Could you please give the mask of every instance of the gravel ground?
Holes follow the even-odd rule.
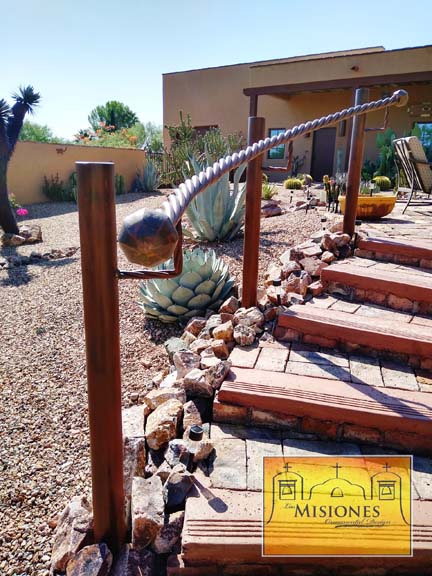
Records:
[[[7,576],[44,576],[48,574],[52,538],[57,516],[72,496],[81,493],[90,494],[89,449],[80,263],[79,251],[73,257],[0,271],[1,302],[0,361],[1,405],[0,434],[0,574]],[[163,343],[169,336],[181,334],[180,328],[146,321],[137,304],[137,282],[125,280],[120,283],[120,317],[122,354],[123,406],[131,405],[130,395],[141,390],[156,372],[169,366]],[[54,248],[65,248],[79,245],[78,217],[75,205],[50,203],[30,206],[27,221],[42,225],[44,243],[40,245],[1,250],[0,255],[27,254],[36,249],[44,252]],[[262,221],[260,260],[260,279],[270,262],[290,246],[307,238],[321,226],[318,211],[291,213]],[[164,193],[159,192],[145,197],[130,194],[120,199],[117,205],[117,219],[120,224],[125,215],[144,206],[160,206]],[[241,279],[243,238],[230,243],[212,246],[228,263],[237,280]],[[119,267],[127,267],[126,260],[119,251]],[[287,201],[287,192],[280,192],[281,201]]]

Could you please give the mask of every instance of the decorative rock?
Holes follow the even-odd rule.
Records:
[[[170,399],[160,406],[148,416],[146,426],[146,438],[148,446],[156,451],[172,439],[176,437],[178,421],[181,415],[182,409],[182,402],[176,399]]]
[[[172,467],[176,466],[177,464],[181,463],[187,466],[188,460],[188,449],[185,441],[181,439],[174,439],[169,442],[167,449],[165,453],[165,459],[168,464]]]
[[[161,480],[163,484],[164,484],[171,473],[172,469],[172,468],[168,462],[164,460],[164,461],[157,469],[155,473]]]
[[[204,460],[208,458],[214,449],[213,443],[208,439],[202,439],[199,444],[196,452],[193,458],[193,462],[199,462]]]
[[[314,282],[308,286],[308,290],[312,295],[313,296],[317,296],[324,292],[324,288],[323,284],[319,281]]]
[[[279,280],[281,277],[281,266],[273,262],[274,263],[271,263],[264,276],[265,280],[264,284],[267,285],[272,285],[274,280]]]
[[[207,383],[211,385],[213,389],[218,389],[222,383],[225,379],[232,365],[231,360],[218,360],[217,364],[205,370],[205,376]]]
[[[174,364],[177,370],[178,378],[182,378],[192,370],[200,367],[200,356],[192,352],[188,351],[183,351],[179,352],[176,352],[173,357]]]
[[[295,292],[304,296],[307,292],[307,288],[312,282],[312,278],[306,271],[302,270],[297,272],[293,272],[289,277],[283,284],[283,288],[288,292]]]
[[[154,410],[169,400],[174,399],[178,400],[183,404],[186,400],[185,393],[182,389],[171,387],[163,387],[163,388],[151,390],[143,399],[143,412],[146,417],[149,414]]]
[[[133,479],[131,515],[132,517],[132,543],[135,548],[145,547],[152,543],[162,528],[164,523],[164,501],[162,493],[162,484],[161,479],[157,476],[153,476],[147,479],[137,477]]]
[[[108,576],[112,564],[113,556],[105,543],[101,543],[88,546],[80,550],[77,555],[68,562],[66,570],[66,576]]]
[[[283,265],[287,264],[292,261],[291,256],[291,249],[288,250],[282,253],[281,257],[280,255],[280,260]]]
[[[225,322],[231,321],[232,323],[234,315],[229,313],[223,312],[221,313],[220,314],[222,323],[227,323]]]
[[[328,266],[327,264],[315,256],[316,257],[308,257],[301,260],[300,259],[300,263],[303,267],[305,271],[313,277],[320,276],[322,269]]]
[[[53,549],[51,559],[51,569],[64,572],[69,561],[75,556],[78,551],[91,541],[93,535],[92,533],[93,523],[90,504],[84,496],[75,496],[64,509],[59,518],[54,539]]]
[[[190,320],[185,329],[187,331],[194,335],[196,338],[199,334],[204,328],[206,324],[206,319],[204,318],[199,317],[195,317]]]
[[[288,292],[287,294],[286,292],[286,297],[287,303],[292,304],[304,304],[305,302],[303,296],[294,292]]]
[[[179,383],[182,381],[178,379],[177,371],[175,370],[169,374],[162,381],[159,385],[160,389],[165,388],[174,388],[179,387]]]
[[[233,314],[237,311],[239,307],[239,303],[238,299],[233,296],[231,296],[222,304],[219,310],[220,313],[228,313]]]
[[[215,327],[213,331],[213,338],[227,341],[231,341],[233,338],[233,325],[232,321],[228,321]]]
[[[187,471],[185,465],[179,464],[174,467],[163,488],[163,495],[166,506],[168,510],[179,509],[184,503],[185,499],[193,484],[193,476]]]
[[[233,336],[236,343],[241,346],[248,346],[253,344],[256,335],[255,331],[252,327],[241,324],[237,324],[234,329]]]
[[[291,273],[302,269],[299,263],[295,261],[289,261],[291,262],[284,263],[281,270],[281,279],[285,279],[289,277]]]
[[[337,247],[340,248],[350,243],[351,239],[350,235],[348,234],[340,234],[336,233],[334,236],[334,241]]]
[[[147,455],[147,463],[145,469],[145,477],[147,478],[157,473],[159,468],[165,461],[165,457],[166,447],[165,449],[155,450],[149,449]]]
[[[172,552],[174,546],[179,540],[181,536],[184,520],[184,511],[177,511],[179,512],[172,513],[167,517],[163,527],[153,542],[152,547],[155,552],[159,554],[166,554]]]
[[[242,308],[237,311],[234,316],[234,325],[241,324],[252,327],[254,328],[256,332],[260,332],[260,329],[264,323],[264,316],[258,307],[253,307],[246,309]]]
[[[303,257],[306,258],[310,258],[317,257],[321,256],[322,251],[320,247],[318,245],[314,244],[314,246],[306,247],[308,248],[303,249]]]
[[[162,371],[155,374],[152,379],[152,385],[156,387],[159,387],[163,380],[165,376],[164,371],[163,373]]]
[[[206,329],[212,334],[213,334],[213,330],[222,323],[221,317],[220,314],[212,314],[208,319],[206,323]]]
[[[278,205],[273,204],[269,205],[266,205],[261,208],[261,215],[265,218],[273,217],[281,215],[284,213],[283,209]]]
[[[173,357],[175,353],[187,350],[188,349],[188,345],[185,341],[180,338],[175,337],[171,337],[163,344],[168,354],[170,363],[173,364]]]
[[[136,476],[144,476],[146,463],[146,455],[144,431],[144,410],[143,406],[133,406],[122,411],[123,449],[123,466],[124,488],[126,502],[129,503],[131,495],[133,478]],[[129,506],[127,506],[127,514],[129,514]]]
[[[194,425],[201,425],[208,420],[211,413],[211,407],[209,404],[209,402],[201,398],[196,398],[185,403],[183,407],[183,428],[185,429],[189,428]]]
[[[221,340],[217,339],[212,341],[211,346],[214,353],[217,358],[225,359],[228,358],[229,354],[229,350],[224,340]]]
[[[210,331],[206,328],[205,328],[199,333],[198,338],[199,339],[203,339],[210,340],[212,339],[212,335]]]
[[[2,237],[2,243],[3,247],[16,247],[21,245],[24,244],[26,239],[23,236],[9,233],[5,233]]]
[[[187,331],[185,331],[181,337],[181,340],[189,347],[196,339],[196,337],[194,335]]]
[[[216,365],[220,362],[220,360],[214,353],[213,348],[210,346],[204,350],[201,354],[201,361],[200,365],[203,370],[210,368]]]
[[[207,348],[209,347],[209,339],[197,338],[190,346],[190,351],[195,352],[193,353],[199,354]]]
[[[326,232],[325,230],[320,230],[312,234],[310,238],[312,242],[314,242],[318,244],[320,244],[323,237]]]
[[[213,394],[213,388],[211,384],[206,377],[205,371],[198,369],[194,369],[185,376],[184,381],[184,387],[188,395],[194,397],[211,397]]]
[[[42,242],[42,233],[40,225],[32,224],[30,225],[26,224],[19,226],[19,232],[20,236],[25,237],[25,244],[32,244]]]
[[[329,264],[335,260],[336,260],[336,257],[332,252],[328,251],[324,251],[321,257],[322,262]]]

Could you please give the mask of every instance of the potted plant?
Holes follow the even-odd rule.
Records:
[[[370,181],[361,181],[360,186],[357,208],[356,217],[363,220],[375,220],[384,217],[391,213],[395,205],[397,196],[391,188],[391,181],[388,177],[379,176]],[[339,198],[340,207],[343,214],[345,213],[346,196],[342,194]]]

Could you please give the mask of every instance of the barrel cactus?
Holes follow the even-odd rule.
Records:
[[[140,284],[140,304],[148,318],[157,319],[166,323],[185,321],[194,316],[203,316],[207,310],[217,310],[231,292],[235,281],[230,277],[228,267],[222,260],[218,258],[213,250],[205,251],[199,248],[191,251],[185,250],[183,254],[183,269],[181,274],[174,278],[148,280]],[[167,269],[172,268],[172,261],[162,264],[158,269]]]
[[[302,182],[300,179],[296,178],[288,178],[288,179],[284,181],[284,188],[289,189],[302,189]]]
[[[380,191],[386,191],[390,190],[391,186],[391,179],[385,176],[377,176],[373,178],[373,182],[379,187]]]
[[[195,231],[197,240],[204,241],[228,241],[234,238],[241,228],[244,222],[246,185],[239,186],[240,179],[247,164],[243,164],[235,171],[233,188],[231,190],[228,173],[223,176],[192,201],[186,211],[189,220]],[[191,158],[190,162],[193,169],[197,174],[206,168],[209,162],[199,163],[195,158]]]

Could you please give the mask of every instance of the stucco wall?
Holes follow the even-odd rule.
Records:
[[[75,162],[79,161],[98,162],[114,162],[116,174],[123,175],[125,179],[126,190],[130,188],[135,177],[137,169],[142,169],[145,159],[145,152],[137,149],[106,148],[75,145],[66,145],[31,142],[19,142],[10,163],[8,173],[8,191],[14,194],[18,202],[25,205],[47,201],[41,190],[43,182],[45,176],[49,177],[58,174],[60,179],[66,182],[69,176],[75,169]]]
[[[243,89],[254,86],[277,85],[355,77],[430,71],[432,64],[432,47],[390,51],[377,51],[367,54],[337,55],[321,59],[313,58],[307,60],[295,61],[246,64],[168,74],[164,75],[164,124],[175,124],[179,122],[179,111],[190,113],[194,126],[218,125],[224,133],[241,132],[246,136],[249,111],[249,98],[244,96]],[[342,90],[327,92],[311,92],[288,96],[258,96],[258,115],[266,119],[266,135],[269,128],[288,128],[300,123],[350,106],[352,102],[352,90]],[[390,94],[397,88],[405,88],[409,93],[410,103],[432,102],[432,84],[372,88],[370,94],[372,99],[380,99],[385,93]],[[390,109],[389,125],[400,136],[410,129],[415,121],[430,121],[430,118],[411,117],[407,107]],[[294,142],[294,154],[307,157],[301,171],[309,172],[312,154],[313,140],[312,134],[309,138],[301,137]],[[337,130],[334,161],[335,171],[338,149],[342,150],[342,160],[344,164],[348,139],[350,132],[347,124],[345,136],[340,136]],[[373,159],[377,157],[376,133],[368,133],[366,137],[365,158]],[[380,127],[383,121],[383,112],[368,114],[367,126]],[[286,159],[281,161],[264,159],[264,165],[286,165]],[[358,65],[358,72],[350,69]],[[167,133],[164,142],[168,144]]]

